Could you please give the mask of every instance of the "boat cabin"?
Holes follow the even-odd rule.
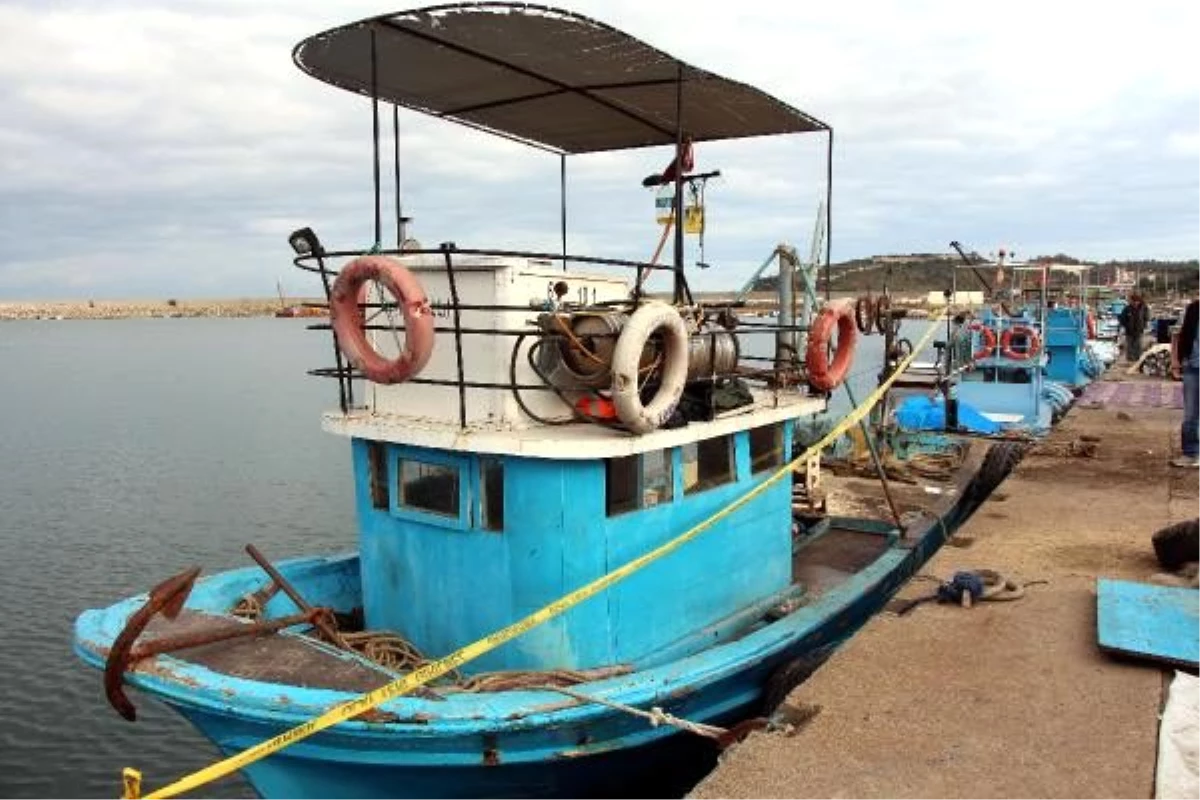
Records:
[[[325,414],[323,427],[352,439],[366,627],[400,631],[424,653],[449,653],[605,574],[696,525],[754,487],[785,463],[792,449],[791,419],[823,410],[826,401],[801,389],[750,389],[747,404],[707,419],[638,435],[574,417],[572,407],[542,383],[531,350],[547,344],[537,336],[503,336],[483,330],[530,330],[529,319],[628,298],[629,285],[610,276],[563,272],[560,266],[536,259],[472,255],[453,268],[459,303],[464,372],[489,384],[525,386],[542,389],[503,391],[476,385],[458,390],[454,325],[438,331],[431,358],[416,380],[397,385],[361,384],[358,406]],[[723,520],[713,531],[691,543],[685,557],[667,557],[586,603],[472,663],[471,670],[582,668],[673,658],[708,644],[702,632],[730,615],[778,594],[791,584],[792,513],[790,481],[779,481]],[[420,255],[398,257],[426,288],[436,320],[451,316],[445,259]],[[391,332],[374,332],[380,352],[394,354],[399,346]]]
[[[768,322],[739,319],[739,302],[697,300],[687,280],[688,237],[704,242],[703,186],[720,171],[696,172],[695,149],[707,141],[829,131],[825,123],[753,87],[689,66],[601,23],[554,9],[489,3],[415,10],[338,28],[302,42],[292,55],[304,73],[371,99],[374,117],[375,245],[369,252],[327,252],[310,228],[290,236],[298,266],[320,274],[329,300],[336,366],[313,372],[338,379],[340,408],[324,416],[323,428],[351,439],[360,525],[364,617],[368,629],[397,631],[431,657],[450,652],[601,577],[707,519],[778,471],[791,451],[792,421],[818,413],[850,364],[854,338],[839,335],[833,368],[823,339],[803,350],[814,312],[792,290],[799,259],[775,243],[781,271],[779,316]],[[724,517],[682,553],[667,556],[587,602],[472,663],[470,670],[571,668],[666,659],[709,645],[724,619],[754,613],[791,584],[791,481],[779,480]],[[380,103],[393,105],[394,174],[399,174],[399,108],[410,109],[526,144],[559,158],[562,177],[561,253],[464,249],[450,243],[427,249],[412,239],[397,186],[396,247],[382,246]],[[656,146],[671,148],[671,163],[660,173],[631,177],[630,188],[648,202],[646,250],[659,241],[649,262],[571,255],[567,249],[567,157]],[[651,296],[647,280],[664,271],[670,295]],[[826,338],[836,323],[833,310],[823,310]],[[776,344],[772,354],[747,345],[750,340]]]

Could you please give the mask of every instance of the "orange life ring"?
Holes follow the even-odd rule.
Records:
[[[1001,355],[1012,360],[1027,360],[1037,355],[1040,351],[1041,343],[1037,333],[1033,328],[1025,325],[1015,325],[1003,331],[1000,340]],[[1012,339],[1017,335],[1025,337],[1028,344],[1022,352],[1012,349]]]
[[[978,332],[982,340],[979,348],[973,352],[972,359],[977,361],[989,357],[994,353],[997,342],[996,336],[993,330],[980,322],[975,322],[969,328],[974,332]]]
[[[331,322],[339,347],[351,363],[361,371],[367,379],[380,384],[397,384],[417,375],[427,363],[432,353],[435,340],[434,321],[426,295],[415,276],[395,260],[376,255],[358,257],[341,270],[331,289],[330,308]],[[386,287],[396,300],[404,315],[404,347],[396,357],[389,359],[377,352],[366,339],[363,307],[367,285],[371,279]]]
[[[849,305],[834,307],[826,306],[819,311],[809,331],[806,359],[808,382],[815,390],[826,392],[831,391],[843,381],[852,362],[856,343],[856,326]],[[830,365],[827,350],[835,324],[838,332],[837,350]]]
[[[874,320],[874,303],[872,298],[868,295],[863,295],[856,299],[854,310],[855,323],[859,332],[865,334],[869,334]]]
[[[1086,323],[1087,339],[1095,339],[1097,336],[1096,320],[1093,312],[1089,310],[1087,313]]]

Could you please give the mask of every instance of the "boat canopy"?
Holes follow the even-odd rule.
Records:
[[[691,66],[612,27],[574,13],[537,5],[492,2],[442,5],[374,17],[314,35],[295,46],[293,60],[307,74],[338,87],[396,105],[491,132],[566,155],[675,144],[685,135],[695,142],[829,130],[829,126],[758,89]]]

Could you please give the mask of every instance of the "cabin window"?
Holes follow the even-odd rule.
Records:
[[[749,430],[749,445],[751,468],[751,473],[754,474],[782,466],[783,460],[783,444],[782,427],[778,425],[770,425]]]
[[[405,507],[455,519],[459,518],[459,471],[456,466],[437,464],[406,458],[399,461],[400,504]]]
[[[490,531],[502,531],[504,527],[504,480],[503,465],[501,459],[490,457],[481,457],[479,461],[479,473],[481,504],[481,528]]]
[[[692,494],[734,481],[734,453],[731,436],[721,436],[713,438],[687,444],[682,447],[684,490],[685,494]]]
[[[671,453],[668,449],[621,458],[606,459],[606,499],[607,515],[612,516],[671,502],[673,494],[673,479]]]

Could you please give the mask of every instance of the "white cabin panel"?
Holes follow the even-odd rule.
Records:
[[[570,304],[603,302],[629,298],[630,283],[622,277],[564,271],[552,261],[521,258],[453,255],[454,274],[459,305],[519,307],[523,310],[460,310],[460,326],[465,330],[529,331],[530,335],[521,341],[516,363],[516,383],[523,385],[544,385],[528,364],[527,351],[537,338],[536,318],[549,309],[555,283],[563,280],[569,288],[562,301]],[[438,331],[432,356],[418,378],[456,382],[458,375],[451,290],[443,256],[423,253],[398,259],[418,278],[431,302]],[[367,411],[375,414],[457,424],[459,420],[459,391],[456,385],[435,385],[409,382],[395,385],[365,384]],[[462,333],[463,375],[469,381],[508,385],[516,335]],[[521,410],[509,389],[467,387],[465,394],[466,423],[518,428],[537,424]],[[396,329],[370,332],[376,349],[386,357],[395,357],[403,341],[403,315],[398,311],[379,313],[373,308],[366,313],[371,325],[393,325]],[[535,414],[547,419],[567,419],[572,415],[555,393],[543,390],[523,390],[520,397]],[[368,302],[379,302],[375,295]]]

